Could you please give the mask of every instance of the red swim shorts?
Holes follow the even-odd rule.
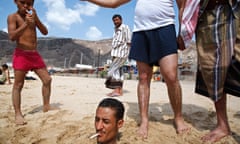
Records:
[[[22,70],[27,71],[36,69],[45,68],[46,68],[46,66],[42,58],[38,52],[36,51],[31,51],[23,50],[19,48],[15,48],[15,50],[13,56],[13,68],[16,70]]]

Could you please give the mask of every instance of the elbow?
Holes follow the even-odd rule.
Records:
[[[110,8],[114,8],[112,9],[118,8],[118,5],[112,5],[114,6],[110,6]]]
[[[42,31],[43,36],[44,35],[47,35],[48,34],[48,30],[44,30],[46,31]]]
[[[121,5],[115,4],[114,4],[109,7],[114,9],[119,7]]]
[[[8,33],[8,37],[11,41],[15,41],[19,38],[18,37],[17,33],[11,32]]]
[[[102,7],[110,8],[114,8],[112,9],[118,8],[121,4],[116,3],[112,3],[110,4],[105,5]]]
[[[43,33],[43,35],[47,35],[48,33],[48,31],[47,31]]]
[[[17,39],[13,36],[9,35],[9,38],[11,41],[15,41]]]

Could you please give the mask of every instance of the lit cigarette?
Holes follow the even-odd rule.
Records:
[[[89,137],[91,139],[92,139],[98,136],[100,134],[98,133],[95,134]]]

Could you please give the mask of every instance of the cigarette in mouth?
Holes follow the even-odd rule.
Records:
[[[88,138],[92,139],[98,136],[99,134],[100,133],[95,133],[97,134],[94,134]]]

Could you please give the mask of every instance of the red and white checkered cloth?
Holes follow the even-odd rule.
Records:
[[[187,0],[186,3],[183,14],[182,18],[180,34],[185,44],[186,49],[187,47],[187,46],[192,39],[195,32],[196,27],[198,19],[198,15],[200,6],[200,0]]]

